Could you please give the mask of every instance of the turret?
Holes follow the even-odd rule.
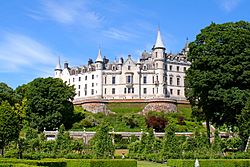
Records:
[[[96,61],[95,60],[96,70],[102,70],[103,68],[103,60],[101,54],[101,50],[99,47],[99,49]]]
[[[54,71],[55,71],[55,78],[61,78],[62,70],[60,60],[60,56],[58,59],[58,62]]]

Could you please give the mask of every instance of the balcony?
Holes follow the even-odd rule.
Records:
[[[154,82],[155,85],[159,85],[159,81],[158,80]]]
[[[133,83],[126,83],[126,87],[131,88],[133,87]]]

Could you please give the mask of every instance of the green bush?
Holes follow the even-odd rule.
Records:
[[[55,167],[66,167],[67,165],[66,161],[60,160],[32,160],[16,159],[0,159],[0,164],[10,164],[14,166],[27,165],[38,166]]]
[[[199,160],[200,167],[249,167],[250,165],[250,160],[248,159],[203,159]],[[193,167],[195,163],[195,160],[182,160],[178,159],[178,160],[173,159],[169,159],[167,162],[167,165],[171,167]]]
[[[98,159],[92,159],[90,160],[67,160],[67,167],[99,167],[137,167],[137,161],[133,160],[116,160]]]

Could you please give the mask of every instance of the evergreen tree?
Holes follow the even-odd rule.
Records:
[[[115,149],[112,140],[111,136],[109,134],[109,128],[107,123],[101,123],[96,132],[96,133],[91,142],[92,148],[95,158],[99,158],[97,159],[104,158],[112,158],[114,155],[114,151]]]

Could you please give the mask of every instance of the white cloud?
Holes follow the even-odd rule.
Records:
[[[53,72],[53,68],[57,62],[57,58],[55,53],[54,53],[49,49],[45,46],[31,38],[30,37],[19,34],[11,33],[3,33],[5,34],[1,34],[4,38],[0,42],[0,72],[20,72],[24,71],[24,72],[28,71],[32,73],[36,73],[39,75],[51,75]]]
[[[104,36],[106,36],[106,37],[115,39],[120,40],[129,40],[133,37],[135,37],[135,35],[131,33],[120,29],[114,28],[110,28],[110,29],[103,31]]]
[[[52,20],[63,24],[70,25],[75,24],[90,27],[98,27],[102,21],[104,19],[98,13],[89,9],[88,4],[84,1],[79,0],[69,1],[59,1],[51,0],[49,1],[41,1],[42,4],[40,9],[37,11],[32,10],[28,10],[28,14],[27,15],[34,19],[39,20],[43,19]]]
[[[241,0],[219,0],[220,5],[222,8],[224,10],[228,12],[230,12],[234,10],[239,4]]]

